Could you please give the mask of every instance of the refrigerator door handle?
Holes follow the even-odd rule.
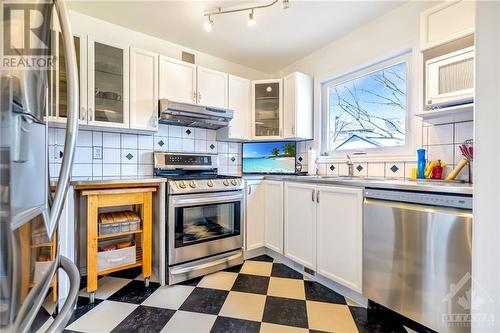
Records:
[[[64,256],[60,256],[59,267],[63,269],[68,276],[70,285],[69,292],[63,307],[50,326],[45,333],[62,333],[71,317],[76,304],[79,291],[80,281],[80,275],[78,270],[74,263],[70,260]]]
[[[67,121],[63,159],[53,202],[51,207],[50,214],[49,225],[47,225],[48,233],[51,238],[58,222],[64,205],[66,195],[69,185],[78,131],[79,101],[79,85],[76,55],[71,28],[69,22],[69,18],[65,2],[64,0],[53,0],[56,8],[60,23],[62,33],[65,55],[65,63],[67,71],[67,102],[68,108]]]

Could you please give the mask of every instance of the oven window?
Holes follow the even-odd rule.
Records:
[[[236,236],[240,234],[241,217],[240,210],[240,202],[231,202],[227,203],[184,207],[179,207],[175,209],[175,246],[176,248],[227,237]]]

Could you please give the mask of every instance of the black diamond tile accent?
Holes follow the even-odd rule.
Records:
[[[129,303],[140,304],[146,300],[160,285],[157,283],[150,282],[149,287],[145,287],[145,281],[133,280],[109,297],[108,300]]]
[[[331,165],[330,168],[331,171],[334,171],[335,170],[335,166],[333,165]]]
[[[281,263],[273,263],[271,275],[273,277],[289,278],[294,279],[302,279],[303,277],[304,276],[300,273],[285,265]]]
[[[347,304],[343,296],[315,281],[304,281],[305,289],[306,300],[324,302],[339,304]]]
[[[211,333],[258,333],[260,330],[261,323],[259,322],[240,319],[230,318],[221,316],[217,318],[210,332]]]
[[[195,288],[193,291],[184,302],[179,309],[179,310],[217,315],[222,307],[224,303],[229,292],[228,291],[211,289],[207,288]]]
[[[212,144],[208,147],[212,150],[215,149],[215,145],[213,144]]]
[[[62,158],[64,154],[63,151],[59,151],[59,158]]]
[[[162,140],[161,139],[158,143],[158,144],[161,148],[164,144],[165,146],[165,142]]]
[[[140,305],[131,313],[117,326],[111,331],[112,333],[127,332],[160,332],[162,329],[175,313],[174,310],[146,306]]]
[[[306,305],[306,301],[269,296],[267,296],[264,310],[263,319],[262,321],[276,324],[299,327],[304,328],[308,328],[308,321]]]
[[[360,173],[363,169],[364,168],[360,165],[359,164],[356,168]]]
[[[231,156],[231,161],[234,162],[235,162],[236,158],[233,156],[232,158]]]
[[[394,165],[389,169],[394,173],[395,173],[400,169],[395,165]]]
[[[247,259],[247,260],[254,261],[272,262],[275,260],[271,257],[267,255],[261,255],[256,257],[255,257]]]
[[[298,159],[301,163],[303,159],[301,155]]]
[[[186,132],[187,135],[189,135],[193,132],[189,129],[187,129]]]
[[[125,157],[129,160],[131,160],[134,156],[130,153],[128,153]]]
[[[103,300],[99,299],[95,299],[94,303],[89,303],[89,298],[87,297],[78,297],[77,302],[76,308],[73,312],[73,313],[67,325],[69,326],[72,323],[81,317],[101,303]]]
[[[233,291],[237,291],[258,294],[266,295],[269,285],[270,277],[245,274],[239,274],[236,279],[231,290]]]

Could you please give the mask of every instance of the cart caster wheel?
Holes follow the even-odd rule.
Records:
[[[145,277],[144,284],[145,282],[145,287],[149,287],[150,283],[150,279],[148,276],[146,279]]]
[[[95,292],[90,292],[89,295],[89,303],[93,304],[95,301]]]

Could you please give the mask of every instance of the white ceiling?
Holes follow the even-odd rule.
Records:
[[[82,1],[74,0],[69,2],[70,9],[151,35],[268,73],[273,73],[305,56],[363,24],[399,6],[404,1],[290,1],[290,6],[287,10],[282,9],[281,0],[273,7],[255,10],[256,26],[247,27],[248,12],[213,16],[214,28],[209,34],[201,27],[206,19],[203,15],[204,11],[213,9],[219,6],[233,8],[257,3],[245,1],[158,1],[139,0],[131,1]],[[257,4],[268,3],[273,1],[262,1]]]

